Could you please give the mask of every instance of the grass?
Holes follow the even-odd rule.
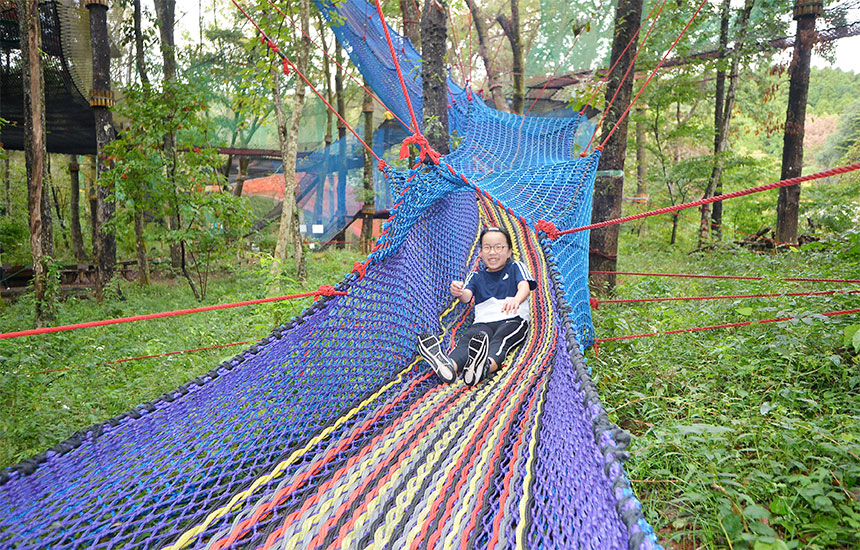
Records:
[[[0,340],[0,467],[9,466],[43,451],[70,436],[75,431],[125,412],[144,401],[153,399],[204,373],[247,346],[239,346],[108,365],[106,361],[261,338],[312,303],[312,297],[288,301],[31,337]],[[152,286],[143,288],[134,283],[120,281],[123,300],[114,295],[100,305],[93,300],[71,297],[58,304],[57,325],[247,300],[266,296],[269,275],[255,263],[245,263],[231,271],[219,273],[210,284],[209,293],[202,304],[195,300],[184,280],[163,273]],[[355,252],[333,250],[309,258],[309,278],[303,285],[284,277],[281,287],[284,294],[304,292],[341,280],[360,256]],[[27,297],[7,306],[0,317],[0,332],[32,328],[32,299]]]
[[[787,316],[803,317],[779,323],[607,343],[597,359],[591,351],[587,355],[610,418],[634,435],[627,471],[649,519],[667,548],[804,549],[860,549],[860,358],[845,338],[860,322],[857,315],[827,318],[816,313],[860,307],[860,295],[603,305],[594,313],[597,335],[602,337]],[[859,287],[832,283],[784,283],[777,278],[795,276],[850,278],[860,272],[858,258],[844,255],[839,244],[819,250],[760,255],[727,244],[709,252],[690,255],[652,240],[642,243],[625,234],[618,271],[652,271],[769,276],[769,281],[742,281],[623,277],[615,294],[621,298],[788,292]],[[655,266],[655,257],[666,260]]]

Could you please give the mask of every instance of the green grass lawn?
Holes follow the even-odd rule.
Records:
[[[860,324],[860,315],[827,318],[816,314],[828,311],[860,308],[860,295],[601,305],[594,315],[598,338],[798,315],[793,321],[607,343],[601,347],[598,359],[591,350],[586,354],[610,418],[634,435],[627,470],[650,522],[658,529],[662,543],[671,548],[748,548],[758,550],[793,548],[860,549],[860,357],[847,338]],[[618,271],[651,271],[768,276],[767,281],[739,281],[622,276],[615,296],[619,298],[796,292],[812,290],[860,289],[860,285],[829,283],[788,283],[777,280],[784,277],[858,278],[858,258],[840,253],[840,248],[764,255],[727,245],[703,254],[689,254],[655,242],[637,243],[627,234]]]
[[[238,353],[248,345],[108,365],[107,361],[235,342],[260,339],[313,302],[311,297],[300,299],[159,319],[29,337],[0,340],[0,467],[6,467],[39,453],[65,439],[78,430],[113,417],[179,386],[210,370],[222,361]],[[184,279],[161,276],[152,286],[143,289],[134,283],[120,281],[123,300],[114,295],[100,305],[90,299],[68,298],[58,305],[57,325],[234,302],[266,297],[268,276],[256,263],[245,263],[231,271],[216,274],[203,303],[196,301]],[[332,250],[309,256],[307,282],[300,284],[286,278],[281,288],[284,294],[307,292],[326,284],[338,283],[361,256],[355,252]],[[7,305],[0,316],[0,332],[32,328],[32,299],[27,296],[15,304]]]

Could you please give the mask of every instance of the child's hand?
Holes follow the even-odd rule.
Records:
[[[502,306],[502,312],[506,314],[512,314],[517,312],[520,306],[520,304],[515,297],[508,297]]]
[[[451,282],[450,289],[450,293],[455,297],[459,298],[462,296],[463,292],[464,285],[462,281],[455,280]]]

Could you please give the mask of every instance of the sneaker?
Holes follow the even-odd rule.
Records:
[[[469,344],[468,359],[464,369],[463,377],[466,384],[472,387],[485,378],[489,370],[488,358],[489,346],[489,338],[487,334],[483,332],[472,338]]]
[[[456,367],[451,359],[442,352],[440,339],[435,335],[428,333],[424,333],[419,337],[418,344],[418,352],[430,365],[436,375],[443,381],[447,383],[452,383],[456,378]]]

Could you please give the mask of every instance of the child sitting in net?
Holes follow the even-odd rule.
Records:
[[[429,364],[440,379],[448,383],[455,381],[458,373],[462,372],[464,382],[472,387],[498,369],[506,356],[524,342],[527,336],[529,316],[529,297],[536,284],[523,263],[512,260],[512,241],[507,231],[497,227],[489,227],[480,232],[480,256],[485,266],[468,274],[465,281],[453,281],[450,286],[451,294],[465,304],[474,299],[474,324],[463,333],[449,357],[442,352],[439,337],[425,332],[419,339],[418,352]]]

